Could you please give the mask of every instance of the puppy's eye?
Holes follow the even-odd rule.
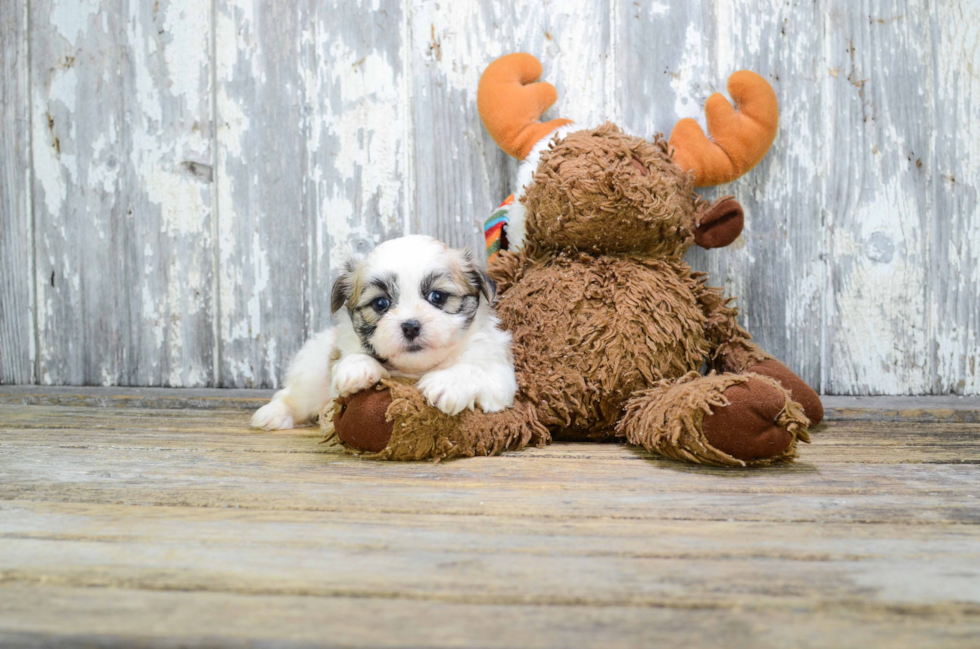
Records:
[[[439,291],[434,290],[429,293],[427,297],[427,300],[434,305],[439,306],[443,305],[446,301],[448,297],[446,293]]]
[[[388,309],[390,305],[389,299],[384,297],[379,297],[374,300],[371,303],[372,308],[378,312],[382,312]]]

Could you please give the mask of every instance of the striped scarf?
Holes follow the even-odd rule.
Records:
[[[484,228],[486,247],[489,262],[492,262],[499,252],[499,251],[508,249],[507,235],[504,228],[508,224],[509,220],[508,214],[509,208],[514,202],[514,195],[512,194],[494,211],[485,223]]]

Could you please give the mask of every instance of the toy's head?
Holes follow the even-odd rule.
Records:
[[[558,96],[552,84],[537,81],[543,69],[532,55],[517,53],[498,58],[481,75],[477,104],[485,127],[505,152],[522,161],[518,175],[518,200],[513,207],[507,238],[512,248],[525,241],[544,248],[607,253],[633,253],[656,257],[680,257],[693,243],[709,249],[730,244],[739,236],[743,225],[742,207],[730,196],[709,204],[694,192],[696,187],[712,186],[735,180],[761,161],[775,139],[779,109],[773,89],[761,76],[744,70],[731,76],[727,87],[736,104],[735,109],[719,94],[711,95],[705,106],[710,140],[694,119],[680,120],[667,142],[658,133],[652,141],[625,133],[610,122],[594,128],[581,128],[565,118],[542,123],[537,120]]]

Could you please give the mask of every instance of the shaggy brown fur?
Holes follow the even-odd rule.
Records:
[[[712,207],[694,193],[694,178],[672,162],[670,148],[659,134],[652,142],[624,134],[616,125],[572,133],[543,152],[533,182],[522,199],[527,210],[525,244],[520,252],[502,251],[488,270],[498,287],[498,313],[505,328],[512,332],[519,391],[514,410],[490,415],[471,412],[451,419],[426,404],[416,389],[404,383],[386,382],[393,399],[386,412],[392,441],[373,457],[381,459],[425,459],[491,454],[551,439],[603,439],[616,436],[673,459],[728,466],[792,461],[798,441],[808,441],[807,425],[823,416],[818,397],[801,380],[759,348],[736,320],[738,312],[720,289],[706,286],[704,274],[694,272],[680,259],[705,229],[700,220],[707,215],[725,227],[718,236],[699,239],[727,242],[734,238],[728,212],[741,219],[741,208],[727,196]],[[721,373],[700,375],[702,366]]]
[[[807,430],[808,421],[801,408],[775,380],[755,374],[712,374],[705,376],[692,372],[675,381],[667,380],[658,382],[650,389],[636,394],[628,405],[618,428],[618,433],[626,438],[630,443],[642,446],[648,450],[675,459],[722,466],[744,466],[750,462],[758,465],[791,460],[796,457],[796,440],[810,442]],[[780,403],[764,425],[751,432],[761,434],[778,427],[786,431],[789,441],[770,457],[740,459],[715,447],[706,435],[702,425],[706,415],[731,405],[725,391],[731,387],[745,384],[754,378],[775,391]]]
[[[496,455],[506,450],[545,445],[550,442],[549,430],[537,421],[532,406],[520,403],[505,412],[489,414],[478,411],[467,411],[454,417],[449,416],[429,405],[412,383],[404,380],[385,379],[380,386],[387,390],[386,432],[390,440],[382,450],[373,452],[351,446],[350,437],[341,433],[346,402],[330,405],[320,416],[321,428],[326,434],[325,440],[341,443],[349,450],[370,459],[389,460],[435,460],[482,455]],[[362,420],[357,422],[361,427],[379,422]],[[359,415],[367,414],[367,409],[358,410]]]
[[[700,367],[711,348],[705,333],[706,317],[695,298],[700,284],[683,262],[625,256],[590,256],[583,253],[565,252],[547,256],[523,273],[522,280],[502,294],[497,310],[504,327],[513,333],[515,365],[523,396],[536,405],[540,420],[560,438],[610,437],[624,403],[632,393],[664,378],[676,378]]]
[[[531,186],[523,199],[527,209],[527,242],[548,249],[579,250],[599,254],[636,252],[654,258],[680,258],[694,242],[694,216],[707,205],[693,193],[694,178],[671,163],[666,141],[658,134],[652,142],[624,134],[617,126],[608,123],[596,129],[571,133],[543,155]]]

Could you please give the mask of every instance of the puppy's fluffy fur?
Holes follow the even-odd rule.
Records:
[[[477,406],[490,413],[511,406],[517,389],[509,333],[500,330],[492,308],[496,290],[495,284],[473,261],[470,251],[452,249],[432,237],[414,235],[384,242],[360,261],[350,261],[332,289],[332,310],[339,324],[317,334],[304,345],[288,369],[286,386],[252,417],[252,426],[269,430],[291,428],[312,418],[334,399],[371,387],[387,376],[418,378],[418,387],[432,405],[451,416]]]

